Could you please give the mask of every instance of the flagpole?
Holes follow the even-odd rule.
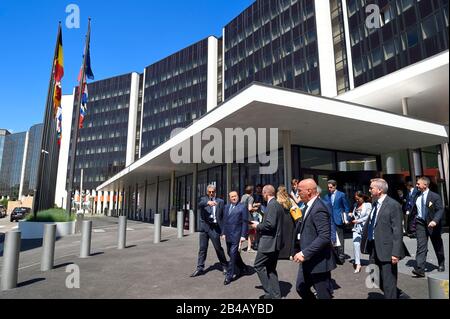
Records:
[[[70,216],[71,214],[73,185],[76,157],[76,153],[77,143],[79,132],[79,120],[80,112],[83,90],[83,82],[85,77],[85,73],[87,53],[89,49],[90,41],[90,27],[91,17],[88,20],[88,28],[83,58],[83,62],[82,66],[81,75],[78,88],[78,97],[77,102],[75,106],[75,114],[74,112],[75,120],[74,130],[71,137],[70,158],[71,163],[70,167],[67,193],[66,210]]]
[[[38,172],[37,181],[36,186],[37,184],[36,190],[34,194],[33,207],[33,213],[35,219],[42,202],[43,175],[45,167],[45,160],[47,155],[50,161],[49,150],[45,150],[48,146],[49,132],[51,128],[51,124],[53,107],[54,84],[55,60],[58,53],[59,47],[59,40],[62,32],[61,27],[61,21],[59,21],[57,38],[52,63],[52,67],[50,75],[49,85],[47,98],[45,111],[44,115],[43,130],[40,144],[41,148],[39,157]]]

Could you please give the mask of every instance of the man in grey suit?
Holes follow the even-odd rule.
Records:
[[[416,255],[416,268],[411,272],[418,277],[425,277],[425,270],[426,258],[428,250],[428,238],[430,238],[438,260],[438,271],[441,272],[445,271],[445,264],[444,247],[441,235],[442,229],[442,223],[441,223],[444,213],[444,209],[440,195],[429,190],[430,180],[428,177],[422,177],[417,180],[417,189],[419,190],[413,200],[412,216],[416,221],[417,250]]]
[[[398,265],[399,260],[405,256],[405,247],[402,238],[403,234],[402,227],[402,210],[400,205],[397,201],[386,195],[388,190],[388,184],[383,178],[371,179],[370,192],[374,200],[371,213],[364,226],[361,244],[362,252],[370,255],[370,260],[378,266],[380,287],[383,291],[386,299],[397,299],[400,292],[397,287]]]
[[[271,185],[266,185],[263,189],[263,197],[267,202],[267,209],[264,215],[262,223],[252,221],[249,228],[256,229],[260,235],[258,250],[255,260],[254,266],[264,289],[265,295],[261,296],[262,299],[280,299],[281,295],[277,272],[276,269],[279,253],[282,247],[282,231],[284,211],[282,207],[275,198],[275,188]]]

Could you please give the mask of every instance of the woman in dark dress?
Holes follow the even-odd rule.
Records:
[[[279,254],[279,259],[289,259],[291,255],[292,246],[295,227],[295,223],[290,213],[290,210],[292,206],[296,205],[294,201],[290,198],[286,188],[284,185],[278,186],[277,195],[277,200],[282,206],[284,210],[284,214],[282,231],[282,238],[284,245],[281,250]]]

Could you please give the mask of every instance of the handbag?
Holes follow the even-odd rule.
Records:
[[[292,206],[290,209],[290,213],[294,221],[296,221],[302,217],[302,213],[301,209],[297,206]]]

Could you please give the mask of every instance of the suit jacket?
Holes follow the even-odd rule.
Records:
[[[313,203],[307,214],[303,219],[302,223],[297,224],[295,232],[295,239],[300,235],[300,238],[298,246],[298,251],[302,251],[303,255],[305,256],[305,260],[302,265],[304,271],[310,273],[322,273],[330,271],[336,268],[336,264],[332,253],[331,234],[331,217],[326,203],[318,197]]]
[[[382,204],[378,209],[376,222],[374,226],[374,243],[378,259],[382,262],[390,262],[392,256],[400,258],[404,258],[407,252],[406,246],[404,245],[403,240],[402,220],[403,216],[401,206],[397,201],[387,195]],[[373,208],[364,226],[361,242],[361,250],[363,253],[370,254],[368,243],[368,228],[373,212]]]
[[[232,243],[239,243],[241,237],[247,238],[248,232],[248,210],[243,203],[237,203],[230,213],[231,204],[227,204],[224,209],[222,225],[222,235],[226,235],[226,241]]]
[[[321,199],[322,201],[325,205],[328,210],[328,212],[330,216],[330,220],[331,228],[330,226],[331,234],[331,241],[333,244],[336,243],[337,239],[336,238],[337,233],[336,232],[336,225],[333,221],[332,213],[333,211],[332,207],[330,202],[324,201],[326,200]]]
[[[335,199],[334,198],[334,203],[332,203],[331,198],[331,194],[329,193],[325,196],[324,200],[330,204],[332,208],[332,219],[336,225],[343,225],[343,215],[349,212],[350,210],[350,206],[345,194],[343,192],[336,190]]]
[[[441,226],[441,222],[444,212],[444,208],[442,204],[442,200],[438,194],[429,190],[427,198],[425,199],[425,203],[427,211],[426,222],[428,225],[432,221],[436,222],[437,226]],[[417,192],[413,200],[412,216],[417,217],[418,212],[417,211],[417,206],[415,205],[416,201],[421,194],[420,192]]]
[[[283,247],[282,228],[283,224],[284,212],[283,207],[273,198],[268,204],[263,219],[261,223],[257,225],[257,230],[260,234],[260,238],[258,246],[258,251],[262,253],[268,253],[278,251]]]
[[[408,192],[406,196],[406,201],[405,210],[410,212],[411,213],[413,208],[415,205],[414,199],[416,199],[418,194],[419,196],[420,194],[420,193],[417,188],[414,188],[412,193]]]
[[[209,197],[205,196],[200,199],[198,206],[200,209],[200,227],[199,232],[208,232],[211,228],[213,221],[214,220],[210,217],[213,211],[211,206],[206,203],[211,199]],[[216,211],[216,219],[219,226],[221,229],[223,216],[224,201],[221,199],[216,197],[215,200],[217,202]]]

